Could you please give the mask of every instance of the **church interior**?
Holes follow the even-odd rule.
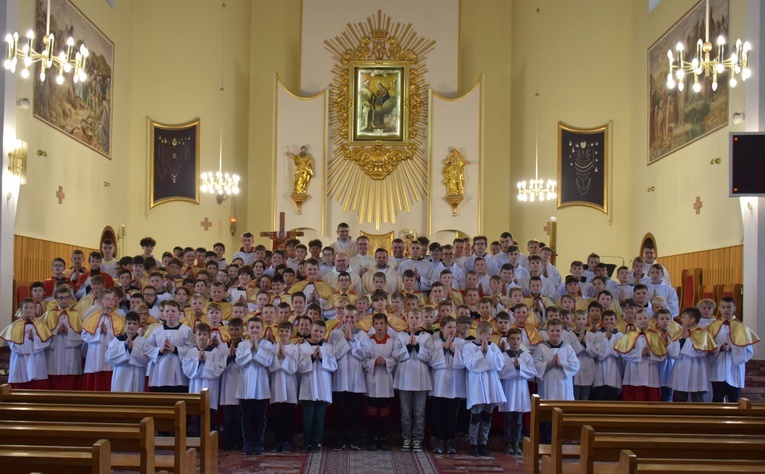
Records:
[[[765,106],[763,7],[758,0],[710,0],[715,30],[726,36],[728,56],[737,38],[750,42],[751,77],[731,88],[727,70],[713,90],[708,76],[701,75],[701,92],[693,92],[692,72],[685,79],[685,93],[668,92],[666,45],[676,37],[688,42],[685,59],[689,59],[702,28],[705,0],[163,0],[0,0],[2,34],[20,32],[19,48],[28,43],[23,33],[51,22],[89,47],[97,61],[86,61],[86,81],[57,85],[53,68],[43,84],[34,66],[28,79],[4,69],[0,78],[3,112],[2,218],[0,222],[0,326],[10,325],[29,284],[49,278],[54,257],[71,264],[72,250],[99,251],[104,239],[114,240],[117,257],[142,255],[141,238],[153,237],[157,256],[177,246],[212,249],[213,243],[224,243],[228,260],[240,249],[242,233],[253,233],[255,245],[272,246],[298,234],[302,244],[318,238],[325,247],[336,241],[338,223],[349,223],[351,238],[366,235],[375,247],[424,236],[444,246],[456,238],[487,236],[489,244],[509,231],[523,254],[533,238],[553,248],[552,260],[565,280],[570,264],[595,252],[611,269],[631,265],[647,245],[653,247],[678,293],[681,307],[692,306],[701,298],[735,297],[739,318],[755,332],[765,333],[765,279],[759,270],[765,262],[765,203],[758,197],[730,197],[731,133],[762,131]],[[765,402],[765,365],[759,365],[763,349],[755,347],[755,358],[747,364],[748,396],[753,402]],[[201,172],[237,174],[236,194],[205,188]],[[555,180],[556,192],[530,201],[519,198],[520,182]],[[485,467],[520,473],[524,462],[499,451]],[[451,464],[417,465],[416,472],[470,472],[470,458]],[[248,468],[221,450],[221,472]],[[283,471],[320,472],[300,458]],[[19,142],[25,155],[23,174],[12,167]],[[279,470],[279,457],[268,456],[256,469]],[[0,348],[1,365],[7,368],[8,348]],[[65,39],[56,38],[56,48],[66,48]]]

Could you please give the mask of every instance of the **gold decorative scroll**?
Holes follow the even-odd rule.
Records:
[[[329,116],[333,146],[333,155],[327,166],[327,195],[343,205],[344,211],[358,211],[359,223],[373,222],[378,230],[381,223],[395,223],[395,216],[400,210],[410,212],[410,205],[427,195],[428,166],[424,153],[427,125],[427,91],[425,58],[436,42],[419,37],[410,24],[393,23],[392,19],[378,10],[377,15],[368,17],[366,21],[348,25],[341,35],[324,42],[336,62],[333,68],[334,79],[330,87],[330,105]],[[362,94],[355,92],[356,71],[362,67],[368,69],[402,68],[398,74],[404,80],[391,95],[401,102],[394,119],[400,120],[398,133],[382,134],[378,140],[374,133],[358,133],[359,123],[356,116],[363,107],[358,102]],[[369,103],[373,108],[376,98],[373,93]]]

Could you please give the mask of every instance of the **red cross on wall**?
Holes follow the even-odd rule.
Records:
[[[702,201],[701,201],[699,196],[697,196],[693,205],[693,207],[695,210],[696,215],[700,214],[700,211],[703,205]]]
[[[62,204],[64,199],[65,199],[65,194],[62,186],[59,186],[56,195],[58,199],[58,203],[61,204]]]
[[[205,231],[208,231],[210,226],[212,226],[212,223],[206,216],[203,221],[200,222],[200,225],[203,226]]]

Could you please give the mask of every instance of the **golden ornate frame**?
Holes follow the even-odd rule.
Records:
[[[354,25],[349,24],[341,35],[324,42],[336,62],[333,68],[334,79],[330,87],[330,109],[329,113],[333,154],[327,166],[328,196],[343,204],[343,211],[358,211],[359,223],[374,222],[377,230],[381,223],[395,223],[396,213],[403,210],[410,211],[410,204],[427,196],[428,165],[424,155],[427,125],[427,91],[425,59],[436,43],[418,36],[410,24],[392,23],[392,19],[379,10],[376,15]],[[355,71],[360,65],[384,68],[404,67],[406,83],[397,88],[404,93],[399,119],[405,121],[402,125],[402,139],[354,140],[353,122],[356,118],[357,98],[354,89]]]
[[[164,124],[147,117],[147,123],[149,139],[149,161],[148,165],[149,171],[149,209],[164,203],[176,201],[188,202],[199,205],[200,146],[201,119],[197,118],[183,124]],[[156,152],[161,140],[173,140],[172,147],[183,146],[180,142],[176,145],[175,141],[180,139],[184,140],[191,139],[193,143],[190,167],[183,175],[183,179],[179,179],[185,187],[184,192],[176,192],[172,190],[167,190],[167,196],[159,198],[155,196],[157,178],[155,172],[157,157]],[[169,138],[163,137],[163,131],[172,134]],[[182,138],[173,136],[178,133]]]

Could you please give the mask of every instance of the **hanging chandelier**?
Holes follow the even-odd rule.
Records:
[[[240,177],[236,174],[229,173],[222,170],[223,148],[224,101],[223,97],[224,91],[224,72],[225,18],[224,14],[226,5],[224,2],[222,6],[221,22],[222,26],[221,76],[220,95],[220,129],[219,152],[219,168],[217,172],[209,171],[201,173],[201,183],[200,190],[204,193],[218,195],[219,203],[226,197],[238,194]]]
[[[41,63],[40,81],[44,82],[47,76],[46,71],[53,67],[58,68],[58,74],[55,82],[60,85],[64,83],[64,74],[72,73],[72,79],[74,83],[86,80],[85,63],[90,53],[84,44],[80,44],[79,49],[75,49],[75,41],[71,36],[66,42],[66,53],[62,50],[57,57],[54,53],[55,37],[50,31],[50,0],[48,0],[46,33],[42,40],[44,48],[42,52],[37,52],[34,48],[33,43],[35,36],[34,30],[29,30],[20,48],[19,42],[20,38],[18,32],[6,35],[7,53],[4,63],[5,69],[15,73],[18,63],[21,62],[23,66],[21,73],[22,78],[26,79],[30,76],[29,68],[37,62]]]
[[[717,39],[717,56],[713,59],[709,59],[714,47],[709,39],[710,17],[710,7],[709,0],[706,0],[706,15],[705,23],[706,29],[705,40],[698,39],[696,46],[695,55],[689,63],[683,57],[684,45],[678,41],[676,46],[677,58],[673,55],[672,49],[667,51],[669,66],[666,85],[670,90],[677,86],[679,91],[684,91],[686,74],[693,74],[694,82],[692,89],[697,93],[701,91],[701,85],[698,77],[703,74],[704,79],[712,75],[712,90],[716,92],[718,85],[718,76],[726,72],[730,72],[729,86],[734,89],[737,84],[736,75],[740,75],[742,81],[746,81],[751,75],[751,71],[748,66],[748,55],[752,48],[748,41],[743,42],[738,38],[729,57],[725,59],[725,50],[726,40],[721,34]]]
[[[537,3],[537,7],[536,11],[537,17],[536,65],[536,74],[535,113],[535,175],[534,179],[520,181],[517,183],[518,193],[518,200],[524,202],[530,202],[552,200],[557,198],[556,190],[557,184],[556,180],[539,178],[539,102],[540,96],[539,91],[539,51],[540,15],[541,11]]]

